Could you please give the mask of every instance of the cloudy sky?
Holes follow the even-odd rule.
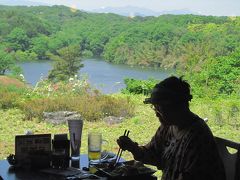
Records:
[[[163,11],[183,9],[187,9],[196,12],[207,15],[228,15],[226,16],[235,15],[240,16],[240,0],[29,0],[35,2],[41,2],[49,4],[56,4],[60,5],[60,4],[79,8],[77,9],[90,10],[97,9],[105,7],[114,7],[133,6],[142,7],[150,9],[158,12]]]

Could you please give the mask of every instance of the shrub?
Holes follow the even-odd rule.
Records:
[[[31,99],[21,103],[19,107],[25,112],[26,118],[31,120],[32,118],[37,117],[41,119],[43,115],[43,112],[66,111],[76,111],[80,113],[85,120],[90,121],[96,121],[102,119],[102,118],[110,115],[114,116],[129,117],[133,115],[134,106],[132,104],[129,99],[125,98],[119,98],[103,95],[94,95],[85,94],[83,95],[72,96],[68,96],[45,98],[39,98]]]
[[[5,91],[5,92],[2,91],[0,95],[0,108],[5,109],[13,108],[15,105],[15,103],[18,97],[18,94],[13,92],[9,92]]]
[[[127,78],[125,79],[124,80],[125,85],[126,83],[126,88],[122,90],[122,93],[127,93],[138,94],[142,94],[146,95],[150,94],[152,89],[154,86],[158,81],[158,80],[150,78],[147,80],[140,80]]]
[[[34,88],[24,87],[17,87],[13,85],[0,85],[0,108],[6,109],[13,108],[18,108],[22,110],[25,114],[25,118],[30,120],[34,118],[38,118],[42,119],[43,112],[66,111],[76,111],[80,113],[85,120],[92,121],[96,121],[101,119],[107,116],[129,117],[133,115],[133,110],[134,108],[130,100],[124,97],[115,97],[108,95],[103,95],[97,90],[90,87],[85,76],[78,77],[77,75],[72,78],[70,78],[68,82],[64,82],[52,83],[46,80],[40,80]]]
[[[27,88],[23,88],[17,87],[14,85],[0,85],[0,108],[4,109],[15,108],[17,103],[21,98],[28,90]]]
[[[193,90],[193,94],[198,96],[199,97],[205,97],[216,98],[220,96],[228,95],[237,94],[239,95],[240,83],[240,69],[239,71],[240,63],[240,50],[237,50],[231,54],[227,56],[221,56],[213,58],[209,58],[205,60],[202,66],[200,71],[186,71],[184,72],[185,76],[189,81]]]
[[[236,129],[240,128],[240,123],[239,119],[240,113],[239,109],[240,105],[240,101],[239,101],[238,97],[230,97],[226,98],[218,98],[214,99],[206,98],[193,98],[192,102],[190,103],[192,111],[199,115],[203,118],[207,118],[209,119],[209,123],[212,123],[219,126],[228,125]]]
[[[62,81],[55,83],[53,83],[47,80],[41,79],[36,85],[31,93],[31,96],[42,97],[55,97],[65,95],[74,95],[82,94],[87,93],[85,92],[91,93],[92,89],[87,81],[87,76],[80,76],[75,75],[75,76],[71,78],[70,77],[68,81]]]

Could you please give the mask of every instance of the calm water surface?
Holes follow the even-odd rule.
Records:
[[[84,66],[79,72],[79,74],[83,74],[87,75],[89,80],[90,84],[100,90],[104,93],[114,93],[118,92],[125,87],[124,80],[125,78],[146,79],[150,78],[150,77],[158,79],[162,79],[168,77],[171,71],[162,70],[158,70],[151,68],[132,67],[125,65],[119,65],[108,63],[102,60],[94,59],[87,59],[83,61]],[[39,62],[29,62],[21,63],[20,66],[22,67],[26,81],[30,84],[34,86],[39,80],[41,76],[47,77],[48,73],[52,68],[52,65],[50,61],[41,61]]]

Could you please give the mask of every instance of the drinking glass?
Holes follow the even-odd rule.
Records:
[[[95,160],[100,160],[101,156],[102,140],[102,134],[97,132],[92,132],[88,134],[88,157],[90,162],[93,162]]]
[[[73,120],[68,120],[68,124],[70,136],[71,153],[71,159],[72,161],[77,160],[79,161],[80,157],[81,138],[82,134],[83,122],[84,121],[80,119],[76,120],[75,119]]]

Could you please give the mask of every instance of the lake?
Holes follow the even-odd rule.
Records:
[[[87,59],[83,61],[84,67],[80,69],[79,74],[83,74],[88,76],[88,80],[90,84],[100,90],[104,93],[107,94],[119,92],[123,88],[125,87],[124,80],[126,78],[144,79],[153,78],[161,80],[169,76],[172,71],[162,70],[151,68],[133,67],[126,65],[120,65],[112,64],[102,60],[96,59]],[[23,70],[24,75],[27,82],[33,86],[39,81],[41,76],[47,77],[48,73],[52,68],[52,65],[50,61],[39,61],[35,62],[25,62],[20,64]]]

